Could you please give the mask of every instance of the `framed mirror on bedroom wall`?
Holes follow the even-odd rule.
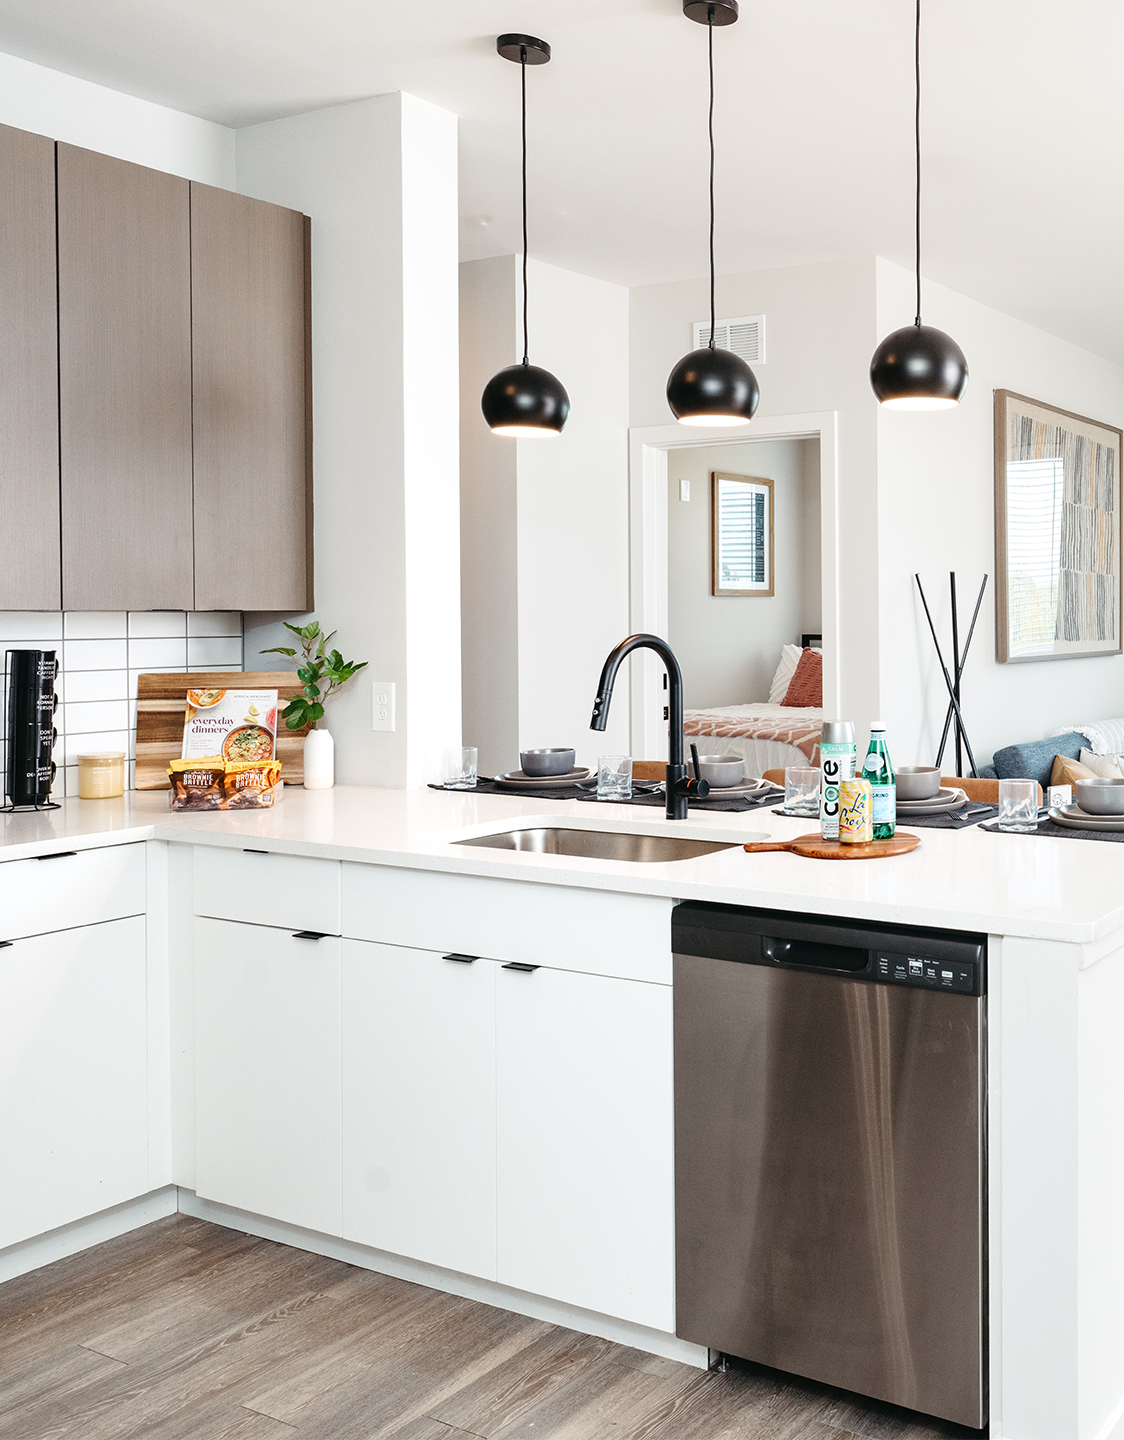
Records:
[[[770,597],[774,596],[773,479],[715,472],[711,473],[712,596],[725,598],[752,597]]]

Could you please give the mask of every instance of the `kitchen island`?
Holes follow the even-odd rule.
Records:
[[[653,808],[455,793],[342,788],[314,793],[292,788],[272,811],[169,814],[165,792],[66,804],[59,811],[3,818],[0,942],[131,926],[108,958],[122,1003],[61,1018],[78,1031],[93,1017],[118,1028],[119,1164],[103,1205],[73,1196],[71,1218],[31,1201],[0,1238],[0,1274],[12,1274],[176,1208],[702,1364],[706,1354],[674,1337],[670,1031],[672,905],[681,899],[988,934],[989,1323],[991,1436],[1012,1440],[1109,1440],[1124,1411],[1124,1248],[1117,1217],[1124,1090],[1124,853],[1111,843],[924,829],[919,850],[892,860],[852,864],[742,851],[742,841],[802,834],[812,826],[770,814],[698,812],[672,826]],[[454,842],[496,830],[543,824],[693,836],[732,847],[676,862],[636,863],[461,846]],[[25,1055],[58,1027],[57,985],[20,1030]],[[15,1119],[3,1133],[33,1151],[32,1122]],[[10,1062],[6,1109],[19,1102],[21,1061]],[[257,1153],[242,1154],[238,1117],[251,1117]],[[392,1103],[374,1111],[354,1098],[383,1092]],[[485,961],[422,969],[423,958]]]

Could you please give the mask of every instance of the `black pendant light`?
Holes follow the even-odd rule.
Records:
[[[529,35],[505,34],[497,38],[497,51],[500,56],[521,65],[523,296],[523,355],[521,363],[504,368],[489,381],[482,394],[481,404],[484,417],[493,433],[518,437],[554,436],[560,434],[568,417],[570,404],[567,392],[555,376],[543,368],[531,365],[528,357],[527,247],[527,135],[526,66],[548,63],[551,54],[548,42]]]
[[[968,375],[967,361],[961,349],[949,335],[934,327],[923,325],[921,315],[920,221],[921,211],[920,80],[920,20],[921,0],[916,0],[915,47],[915,138],[916,172],[915,237],[916,315],[913,325],[901,328],[887,336],[877,348],[871,361],[870,378],[875,395],[883,406],[894,409],[922,411],[952,408],[958,404],[966,386]]]
[[[689,19],[707,25],[710,91],[708,121],[710,156],[710,334],[708,346],[685,355],[673,369],[667,383],[667,399],[674,416],[683,424],[717,427],[741,425],[752,419],[758,405],[760,394],[758,383],[750,366],[735,353],[715,347],[714,174],[715,165],[713,27],[733,24],[738,18],[738,0],[684,0],[683,11]]]

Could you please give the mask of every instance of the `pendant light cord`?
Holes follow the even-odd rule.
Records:
[[[916,306],[915,326],[920,327],[922,323],[921,312],[921,141],[920,125],[921,107],[920,91],[921,87],[920,44],[921,0],[916,0],[915,45],[915,146],[916,170],[915,239]]]
[[[525,47],[521,47],[520,55],[521,63],[521,125],[522,147],[522,234],[523,252],[522,267],[523,289],[523,335],[524,341],[522,363],[526,366],[529,362],[528,330],[527,259],[528,248],[527,231],[527,116],[526,83],[527,52]]]
[[[709,246],[710,270],[710,313],[711,323],[708,349],[715,349],[716,310],[715,305],[715,258],[714,247],[715,225],[715,195],[714,82],[713,33],[713,6],[708,6],[708,51],[710,95],[709,100],[708,125],[710,156],[709,191],[710,215]]]

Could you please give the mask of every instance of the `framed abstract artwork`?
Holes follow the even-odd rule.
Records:
[[[773,481],[712,471],[712,594],[718,597],[774,596]]]
[[[996,390],[994,415],[997,660],[1006,663],[1121,654],[1121,430],[1006,390]]]

